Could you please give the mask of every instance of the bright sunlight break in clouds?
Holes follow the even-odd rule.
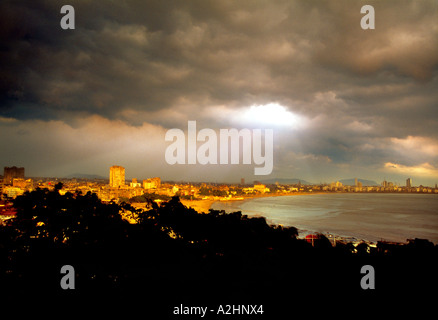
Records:
[[[295,127],[300,124],[300,118],[289,111],[285,107],[280,105],[276,103],[268,103],[270,104],[263,105],[251,106],[248,110],[244,112],[243,116],[244,120],[246,120],[251,123],[265,125],[270,125],[274,127],[279,126],[288,126]]]

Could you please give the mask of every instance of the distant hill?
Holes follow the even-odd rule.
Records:
[[[260,180],[261,183],[266,184],[274,184],[277,182],[280,184],[298,184],[299,182],[304,185],[311,185],[314,183],[311,183],[305,180],[296,178],[276,178],[278,179],[273,178],[272,179]]]
[[[108,179],[107,177],[103,177],[98,175],[91,174],[75,173],[64,177],[64,178],[71,179],[77,178],[78,179],[91,179],[89,180],[98,179]]]
[[[358,177],[358,182],[361,182],[363,186],[378,186],[380,185],[376,182],[371,180],[359,179]],[[355,179],[353,178],[349,179],[345,179],[339,180],[343,185],[347,185],[354,186],[355,184]]]

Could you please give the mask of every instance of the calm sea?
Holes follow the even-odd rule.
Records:
[[[212,209],[224,210],[228,212],[239,211],[250,216],[265,216],[269,224],[278,224],[297,227],[301,235],[312,232],[318,232],[374,242],[381,240],[405,242],[409,238],[424,238],[438,244],[438,195],[428,194],[384,194],[380,193],[370,194],[361,193],[357,194],[339,193],[341,194],[325,194],[303,195],[257,198],[243,201],[217,202],[212,205]]]

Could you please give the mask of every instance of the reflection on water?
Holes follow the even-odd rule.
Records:
[[[426,194],[364,194],[327,194],[284,196],[279,197],[259,198],[244,201],[224,202],[217,202],[212,205],[212,209],[226,210],[227,212],[240,210],[244,214],[265,216],[270,223],[294,226],[301,230],[308,230],[320,232],[327,232],[338,235],[373,241],[383,240],[404,242],[408,238],[425,238],[438,244],[438,196]]]

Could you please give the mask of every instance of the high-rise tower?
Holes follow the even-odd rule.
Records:
[[[4,167],[4,183],[7,184],[12,184],[14,178],[19,178],[24,179],[25,170],[24,167],[18,167],[14,166],[12,167]]]
[[[110,187],[115,187],[124,186],[125,184],[125,168],[120,166],[112,166],[110,169]]]

